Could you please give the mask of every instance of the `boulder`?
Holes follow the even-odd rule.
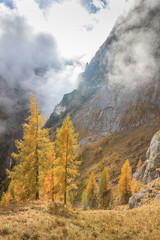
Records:
[[[128,202],[130,208],[132,209],[133,208],[143,205],[142,200],[146,198],[147,196],[147,191],[148,193],[147,189],[146,189],[142,191],[133,195],[129,200],[129,204]]]

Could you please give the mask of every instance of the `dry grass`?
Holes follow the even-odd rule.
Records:
[[[103,210],[85,211],[66,209],[62,205],[58,205],[59,209],[56,213],[54,208],[58,206],[48,201],[39,201],[35,202],[31,202],[19,204],[16,204],[0,210],[0,240],[10,240],[14,239],[19,240],[65,240],[94,240],[92,239],[104,240],[159,240],[160,224],[160,201],[156,201],[150,205],[144,206],[143,207],[131,210],[127,210],[125,206],[118,210]],[[58,213],[59,210],[60,216]]]

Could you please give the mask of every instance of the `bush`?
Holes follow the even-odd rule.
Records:
[[[103,151],[102,147],[98,146],[100,147],[97,147],[95,151],[95,155],[99,154]]]
[[[83,148],[82,150],[83,152],[89,150],[90,149],[90,145],[91,144],[87,143],[86,144]]]

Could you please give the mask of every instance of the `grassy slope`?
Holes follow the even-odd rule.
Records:
[[[110,210],[78,211],[64,209],[61,205],[57,208],[57,205],[53,206],[51,202],[47,201],[38,201],[36,202],[29,202],[20,204],[12,205],[0,211],[0,240],[10,240],[14,239],[19,240],[24,240],[28,239],[37,240],[39,239],[44,240],[61,240],[65,239],[72,240],[89,240],[93,239],[104,240],[139,240],[159,240],[160,224],[160,201],[156,201],[149,205],[132,210],[128,210],[126,209],[117,211],[113,210],[109,211]]]
[[[160,120],[159,122],[160,116],[158,113],[157,116],[153,119],[147,123],[141,126],[136,128],[132,128],[126,131],[119,133],[114,133],[97,141],[89,146],[88,143],[82,150],[82,164],[80,168],[80,175],[81,173],[80,181],[83,188],[85,182],[88,177],[90,171],[94,171],[96,177],[100,177],[99,162],[105,157],[104,165],[107,166],[111,180],[116,180],[120,174],[121,168],[124,162],[128,159],[130,162],[132,168],[132,172],[135,172],[137,163],[140,158],[143,163],[146,159],[146,152],[150,144],[151,139],[156,132],[160,130]],[[99,147],[103,148],[101,152],[95,155],[95,150]]]

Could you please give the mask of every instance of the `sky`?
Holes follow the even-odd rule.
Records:
[[[7,84],[13,87],[19,85],[25,89],[32,89],[42,106],[42,110],[48,115],[53,111],[55,105],[59,103],[65,93],[72,91],[77,85],[78,76],[84,69],[87,62],[89,62],[96,52],[106,39],[113,27],[117,19],[121,15],[126,15],[129,10],[133,5],[135,0],[45,0],[0,0],[0,76],[7,81]]]

